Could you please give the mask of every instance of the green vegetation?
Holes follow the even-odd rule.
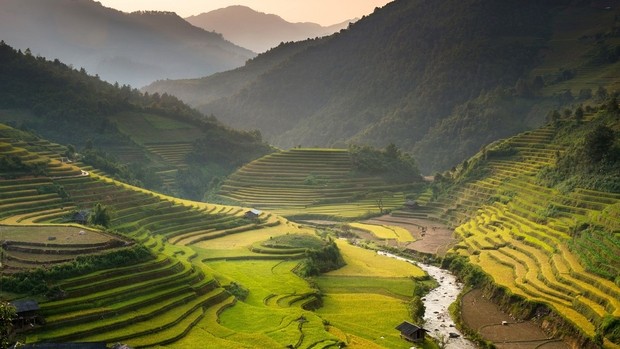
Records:
[[[99,203],[96,203],[89,215],[88,219],[88,223],[92,225],[96,225],[106,227],[110,226],[111,218],[111,213],[108,207]]]
[[[393,146],[380,151],[365,147],[353,147],[350,151],[339,149],[295,149],[271,154],[247,164],[233,174],[222,183],[217,195],[221,198],[236,201],[248,206],[272,210],[278,213],[289,215],[356,217],[384,212],[403,204],[404,191],[416,191],[423,186],[413,160]],[[394,178],[403,172],[410,173],[398,181]],[[374,166],[370,166],[373,160],[380,161]]]
[[[449,2],[445,5],[415,1],[393,3],[381,8],[342,31],[329,37],[284,44],[249,61],[244,67],[201,79],[160,81],[147,88],[148,92],[173,93],[204,112],[212,113],[233,126],[260,130],[270,142],[284,148],[303,146],[341,147],[346,144],[363,144],[381,147],[392,142],[413,155],[423,173],[449,169],[473,155],[486,144],[544,124],[546,113],[557,109],[559,115],[583,102],[584,111],[588,104],[605,96],[600,88],[610,95],[618,88],[617,72],[620,61],[616,59],[620,41],[616,32],[617,8],[605,10],[591,2],[560,1],[523,3],[498,2],[481,6],[474,0]],[[340,67],[344,60],[349,62],[345,71]],[[453,40],[436,40],[446,36]]]
[[[399,183],[420,181],[419,171],[414,160],[410,155],[401,152],[394,144],[390,144],[384,150],[376,150],[366,146],[365,147],[355,146],[349,149],[352,165],[352,170],[383,177],[388,182],[395,182]]]
[[[1,281],[3,286],[4,291],[17,293],[37,295],[46,295],[51,297],[58,296],[58,293],[63,291],[54,287],[50,288],[49,285],[65,279],[95,272],[100,270],[116,268],[138,263],[151,259],[152,256],[148,249],[142,246],[136,246],[129,249],[120,250],[101,255],[79,256],[72,262],[55,266],[48,269],[37,269],[32,271],[16,273],[10,276],[3,276]]]
[[[504,305],[519,304],[507,310],[516,316],[526,318],[533,316],[536,308],[545,307],[546,311],[559,315],[553,322],[555,327],[577,338],[582,344],[597,343],[605,348],[615,348],[618,344],[616,334],[620,307],[616,256],[620,250],[617,239],[618,217],[613,215],[620,196],[616,191],[618,159],[616,155],[618,121],[615,112],[608,106],[604,108],[588,108],[582,119],[570,111],[545,127],[488,145],[475,156],[452,170],[436,177],[433,194],[423,210],[428,216],[452,224],[460,240],[444,260],[444,265],[459,274],[466,283],[475,286],[494,285],[512,299]]]
[[[226,176],[242,164],[272,151],[262,140],[259,133],[236,131],[222,125],[213,117],[207,117],[168,94],[144,94],[127,86],[111,85],[87,74],[85,70],[75,70],[57,60],[52,62],[14,49],[2,42],[0,46],[1,79],[0,86],[0,122],[9,122],[15,127],[32,131],[56,142],[74,145],[71,152],[66,148],[58,149],[59,154],[68,155],[87,164],[108,175],[131,184],[201,200],[213,178]],[[22,163],[14,156],[3,151],[0,162],[14,170],[3,175],[14,177],[24,171],[37,175],[45,175],[43,165],[30,161]],[[201,185],[189,185],[185,182],[177,183],[176,173],[187,169],[188,164],[198,170],[191,172]],[[184,142],[185,148],[180,152],[166,150],[169,142]]]
[[[335,242],[330,240],[326,244],[318,249],[308,249],[306,252],[306,260],[300,264],[300,266],[296,271],[303,277],[314,276],[334,270],[346,265]]]
[[[13,306],[8,303],[4,301],[0,301],[0,348],[4,349],[8,349],[11,344],[10,337],[12,333],[13,325],[13,321],[16,316],[16,310]]]

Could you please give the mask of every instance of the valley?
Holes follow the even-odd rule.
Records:
[[[581,1],[395,0],[328,36],[283,43],[257,56],[225,40],[221,34],[192,26],[191,20],[207,27],[216,15],[229,28],[234,24],[225,10],[184,20],[174,12],[141,11],[127,14],[89,0],[51,2],[39,7],[32,1],[6,0],[0,10],[0,349],[50,347],[136,348],[451,349],[473,348],[536,349],[620,349],[620,90],[620,1]],[[104,81],[119,76],[141,83],[164,78],[142,89]],[[90,72],[101,58],[112,68],[103,76]],[[76,68],[70,59],[79,53],[91,60]],[[16,41],[36,45],[34,50],[12,45]],[[234,5],[228,11],[253,11]],[[49,57],[50,52],[63,52],[68,56]]]

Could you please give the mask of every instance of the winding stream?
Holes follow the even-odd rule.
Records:
[[[446,349],[475,349],[476,347],[472,342],[464,338],[462,334],[456,328],[454,323],[449,314],[448,307],[456,300],[458,295],[463,290],[463,285],[457,281],[455,276],[448,271],[437,267],[421,263],[385,252],[379,250],[378,254],[415,264],[425,271],[440,284],[438,287],[430,291],[423,300],[426,309],[424,318],[425,320],[424,328],[429,331],[430,336],[437,337],[441,334],[447,339]],[[458,338],[451,338],[450,333],[458,335]]]

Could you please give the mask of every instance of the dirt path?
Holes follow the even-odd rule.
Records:
[[[542,331],[538,325],[531,321],[518,322],[510,318],[510,316],[500,310],[498,306],[484,296],[481,290],[473,290],[462,297],[462,315],[465,325],[472,329],[478,331],[485,339],[494,342],[498,349],[569,349],[569,346],[565,343],[556,339],[550,338]],[[506,325],[502,325],[502,321],[506,321]]]

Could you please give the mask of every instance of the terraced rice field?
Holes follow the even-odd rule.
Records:
[[[401,205],[403,201],[402,195],[403,185],[388,185],[378,177],[359,175],[352,172],[350,157],[347,150],[329,149],[292,149],[288,151],[271,154],[248,164],[229,177],[222,186],[219,195],[224,198],[240,202],[247,206],[268,209],[280,214],[351,215],[356,216],[379,210],[374,192],[390,192],[382,195],[385,210]]]
[[[30,270],[34,268],[49,267],[62,263],[73,260],[78,256],[107,253],[134,244],[129,240],[92,230],[77,227],[65,226],[45,226],[41,225],[31,226],[6,226],[0,225],[0,239],[3,253],[2,268],[3,272],[7,274]]]
[[[65,253],[45,254],[51,248],[62,251],[73,249],[81,254],[116,241],[142,244],[152,252],[151,259],[117,268],[103,270],[55,282],[51,286],[64,290],[65,298],[41,300],[40,307],[47,324],[19,334],[22,340],[29,343],[40,342],[102,341],[108,343],[122,342],[136,348],[149,347],[191,348],[198,346],[216,348],[270,348],[291,345],[301,348],[327,348],[346,341],[352,348],[359,343],[372,344],[373,339],[352,329],[326,326],[322,317],[309,309],[318,299],[317,288],[292,272],[304,252],[297,249],[281,250],[261,243],[284,234],[315,234],[311,230],[265,211],[252,221],[243,217],[247,209],[187,201],[155,193],[112,180],[94,170],[86,175],[79,167],[63,164],[73,173],[51,177],[22,177],[0,181],[0,230],[6,241],[18,238],[25,244],[45,243],[46,247],[35,245],[31,258],[45,267],[68,260]],[[340,287],[351,287],[359,298],[365,293],[378,297],[398,315],[406,313],[404,303],[413,285],[412,279],[387,275],[371,279],[372,288],[360,289],[365,277],[335,276],[331,278],[346,278],[346,282],[339,282]],[[72,210],[90,210],[97,202],[106,206],[112,211],[111,226],[117,233],[102,233],[68,221]],[[373,272],[379,274],[404,270],[409,275],[421,275],[419,270],[408,264],[383,263],[373,266],[359,264],[348,270],[348,274]],[[20,156],[40,158],[50,165],[63,149],[41,153],[21,146]],[[245,302],[237,301],[223,287],[233,281],[251,290]],[[376,258],[368,250],[345,258]],[[26,252],[5,249],[12,261]],[[408,343],[391,341],[388,348],[408,348]],[[66,196],[48,190],[61,187]],[[379,313],[374,313],[377,322],[383,316]]]
[[[455,231],[462,240],[452,251],[469,257],[470,262],[478,265],[494,279],[496,283],[527,299],[546,304],[588,336],[594,336],[596,327],[605,316],[620,317],[620,288],[612,281],[604,278],[583,267],[578,256],[566,246],[571,242],[574,227],[585,222],[595,222],[607,232],[617,231],[620,216],[611,217],[604,213],[614,209],[620,200],[620,195],[577,189],[567,193],[562,193],[536,184],[535,175],[540,168],[554,162],[554,153],[562,151],[561,147],[552,143],[554,131],[549,127],[519,135],[504,141],[518,152],[513,156],[497,159],[493,158],[486,160],[490,173],[481,179],[471,181],[436,201],[428,202],[426,215],[458,226]],[[598,254],[601,248],[609,250],[610,256],[620,254],[618,246],[610,243],[602,247],[592,240],[586,240],[580,247],[584,254]],[[617,344],[605,341],[604,348],[618,348]]]

